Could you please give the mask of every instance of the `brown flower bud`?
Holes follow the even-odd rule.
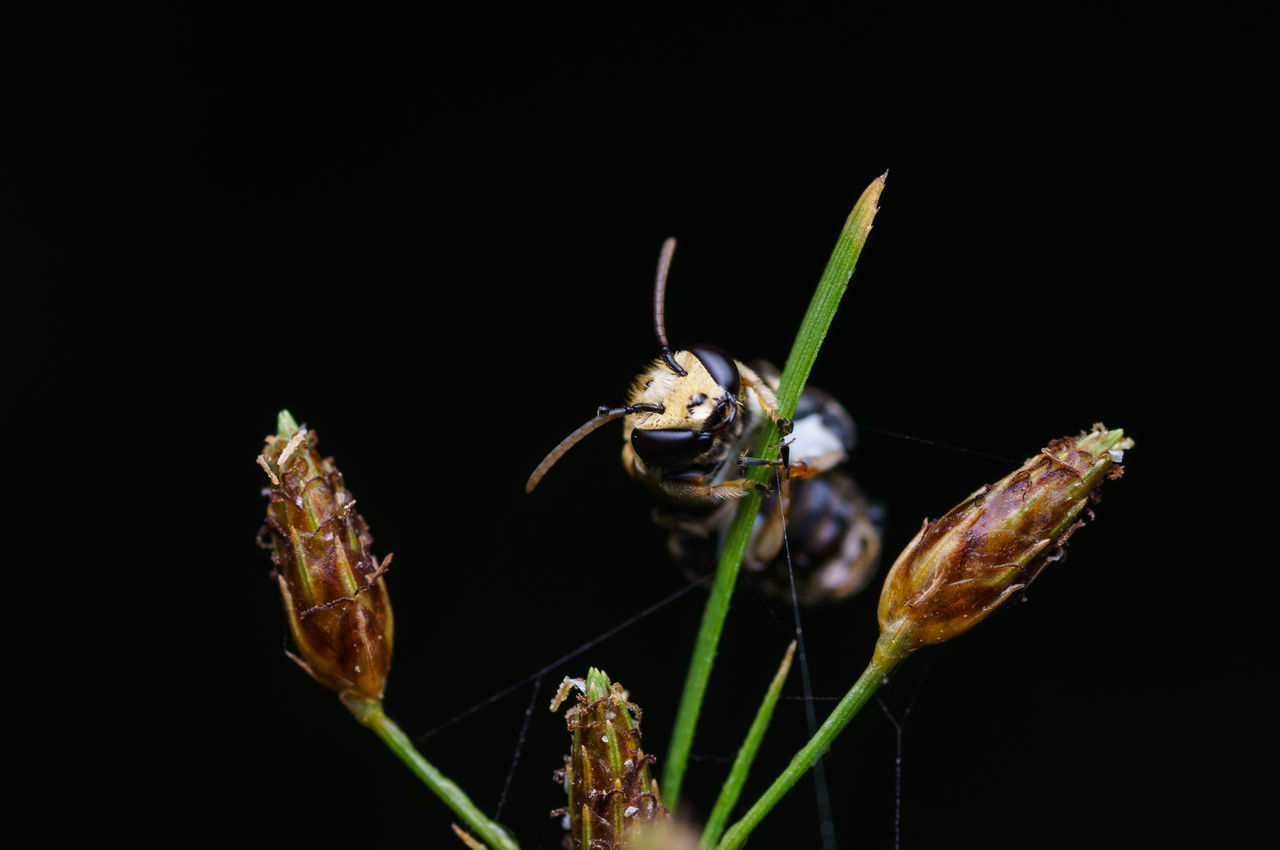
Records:
[[[657,824],[669,820],[669,812],[661,802],[656,781],[650,775],[649,767],[656,759],[642,751],[639,725],[640,709],[628,701],[620,685],[610,682],[605,672],[592,668],[585,681],[566,679],[550,709],[556,710],[574,686],[584,692],[565,714],[568,729],[573,733],[572,750],[557,778],[563,778],[570,802],[566,809],[552,813],[568,815],[572,850],[609,850],[631,846]]]
[[[1023,591],[1046,565],[1064,557],[1064,546],[1071,534],[1084,524],[1080,516],[1104,480],[1119,477],[1124,450],[1134,446],[1121,430],[1107,430],[1099,423],[1090,433],[1054,441],[1016,471],[995,484],[980,489],[940,519],[926,523],[894,563],[884,583],[878,609],[881,637],[876,653],[900,657],[921,646],[943,642],[973,627],[1008,599]]]
[[[270,498],[265,525],[289,623],[298,655],[289,654],[316,680],[339,693],[352,693],[374,701],[382,698],[392,650],[392,614],[383,576],[392,556],[378,564],[370,550],[372,538],[331,458],[321,458],[316,449],[316,433],[299,428],[287,410],[280,412],[277,435],[266,438],[266,448],[257,460],[272,482],[265,491]]]

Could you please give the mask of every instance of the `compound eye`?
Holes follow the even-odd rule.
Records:
[[[712,433],[684,429],[662,429],[648,430],[637,428],[632,431],[631,438],[633,447],[642,460],[649,465],[662,468],[676,468],[687,465],[709,448],[712,440]]]
[[[718,385],[723,388],[731,395],[736,398],[740,390],[740,377],[735,361],[722,349],[717,346],[709,344],[700,344],[689,349],[700,361]]]
[[[732,402],[726,400],[720,403],[707,418],[704,424],[704,430],[716,433],[723,431],[733,420],[735,408]]]

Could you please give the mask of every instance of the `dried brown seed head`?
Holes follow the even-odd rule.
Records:
[[[603,672],[592,668],[585,679],[567,680],[551,710],[556,710],[572,685],[583,691],[564,716],[572,737],[572,749],[563,769],[556,774],[563,779],[568,795],[569,840],[574,850],[606,850],[629,847],[669,818],[669,812],[661,802],[656,781],[650,774],[650,766],[656,759],[642,751],[639,725],[640,709],[628,701],[626,693]]]
[[[297,654],[293,657],[315,680],[340,693],[350,692],[372,700],[381,700],[392,651],[392,613],[383,577],[392,556],[378,564],[370,549],[372,538],[331,458],[322,458],[316,450],[316,433],[300,428],[287,411],[281,411],[277,434],[267,438],[264,453],[257,458],[272,484],[265,491],[270,496],[265,527]]]
[[[1108,430],[1100,424],[1078,437],[1056,440],[1003,480],[982,488],[937,521],[926,522],[892,567],[884,583],[878,610],[882,635],[879,652],[892,645],[902,655],[921,646],[943,642],[973,627],[1007,600],[1023,591],[1047,564],[1063,558],[1066,541],[1083,523],[1082,512],[1096,496],[1103,481],[1120,476],[1123,452],[1134,444],[1120,429]]]

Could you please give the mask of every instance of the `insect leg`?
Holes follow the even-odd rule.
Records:
[[[766,495],[770,491],[766,485],[743,478],[713,484],[698,479],[672,480],[665,480],[662,486],[665,495],[674,502],[702,505],[709,503],[739,499],[753,491]]]

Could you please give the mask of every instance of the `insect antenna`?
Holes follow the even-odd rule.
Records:
[[[527,480],[525,490],[527,494],[531,493],[550,468],[571,448],[592,432],[605,424],[631,413],[642,412],[665,413],[665,408],[661,405],[643,403],[634,405],[613,408],[603,405],[598,409],[596,416],[580,426],[562,440],[539,464]]]
[[[666,334],[665,323],[665,291],[669,269],[676,244],[675,237],[670,237],[665,240],[661,250],[657,271],[654,295],[654,316],[656,333],[665,363],[678,375],[683,377],[688,374],[675,360]]]

